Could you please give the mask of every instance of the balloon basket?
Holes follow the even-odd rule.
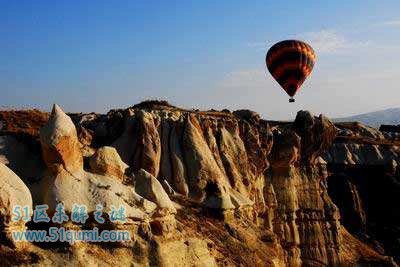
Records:
[[[291,103],[295,102],[295,99],[291,98],[289,99],[289,103]]]

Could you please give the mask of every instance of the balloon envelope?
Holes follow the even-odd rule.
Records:
[[[275,44],[268,50],[266,57],[266,64],[269,71],[274,78],[286,92],[290,97],[294,96],[302,84],[312,71],[316,58],[314,51],[311,46],[304,42],[296,40],[286,40]]]

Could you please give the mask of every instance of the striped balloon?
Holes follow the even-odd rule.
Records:
[[[293,96],[294,96],[307,77],[308,77],[312,70],[316,59],[316,56],[312,47],[304,42],[296,40],[286,40],[275,44],[268,50],[266,57],[266,64],[269,71],[274,78],[287,93],[291,97],[290,102],[294,102]]]

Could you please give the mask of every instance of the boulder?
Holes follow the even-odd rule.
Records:
[[[157,204],[159,208],[167,210],[172,213],[176,213],[176,210],[173,204],[168,195],[159,181],[152,175],[143,169],[140,169],[137,174],[135,184],[135,189],[138,194],[151,201]]]
[[[43,158],[50,171],[56,172],[60,167],[71,173],[75,173],[81,171],[83,168],[83,158],[81,150],[81,145],[78,140],[76,128],[70,117],[65,114],[57,104],[54,104],[49,120],[40,130],[40,140],[42,147]]]
[[[107,176],[111,176],[115,177],[123,182],[126,169],[130,167],[122,161],[119,155],[114,147],[105,146],[98,149],[95,153],[89,160],[89,164],[93,172],[99,174]]]
[[[17,221],[13,221],[13,210],[17,205],[21,207],[28,207],[28,214],[23,214],[22,209],[20,211],[21,215],[31,217],[33,209],[32,199],[30,191],[20,178],[11,170],[7,166],[0,162],[0,237],[5,238],[14,245],[18,245],[13,241],[11,232],[14,230],[19,231],[23,231],[25,228],[25,223],[22,219]]]

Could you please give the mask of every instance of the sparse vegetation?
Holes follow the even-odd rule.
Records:
[[[173,107],[171,108],[175,107],[169,103],[169,102],[165,100],[153,99],[147,99],[149,100],[145,100],[133,106],[133,108],[146,109],[161,107]]]

